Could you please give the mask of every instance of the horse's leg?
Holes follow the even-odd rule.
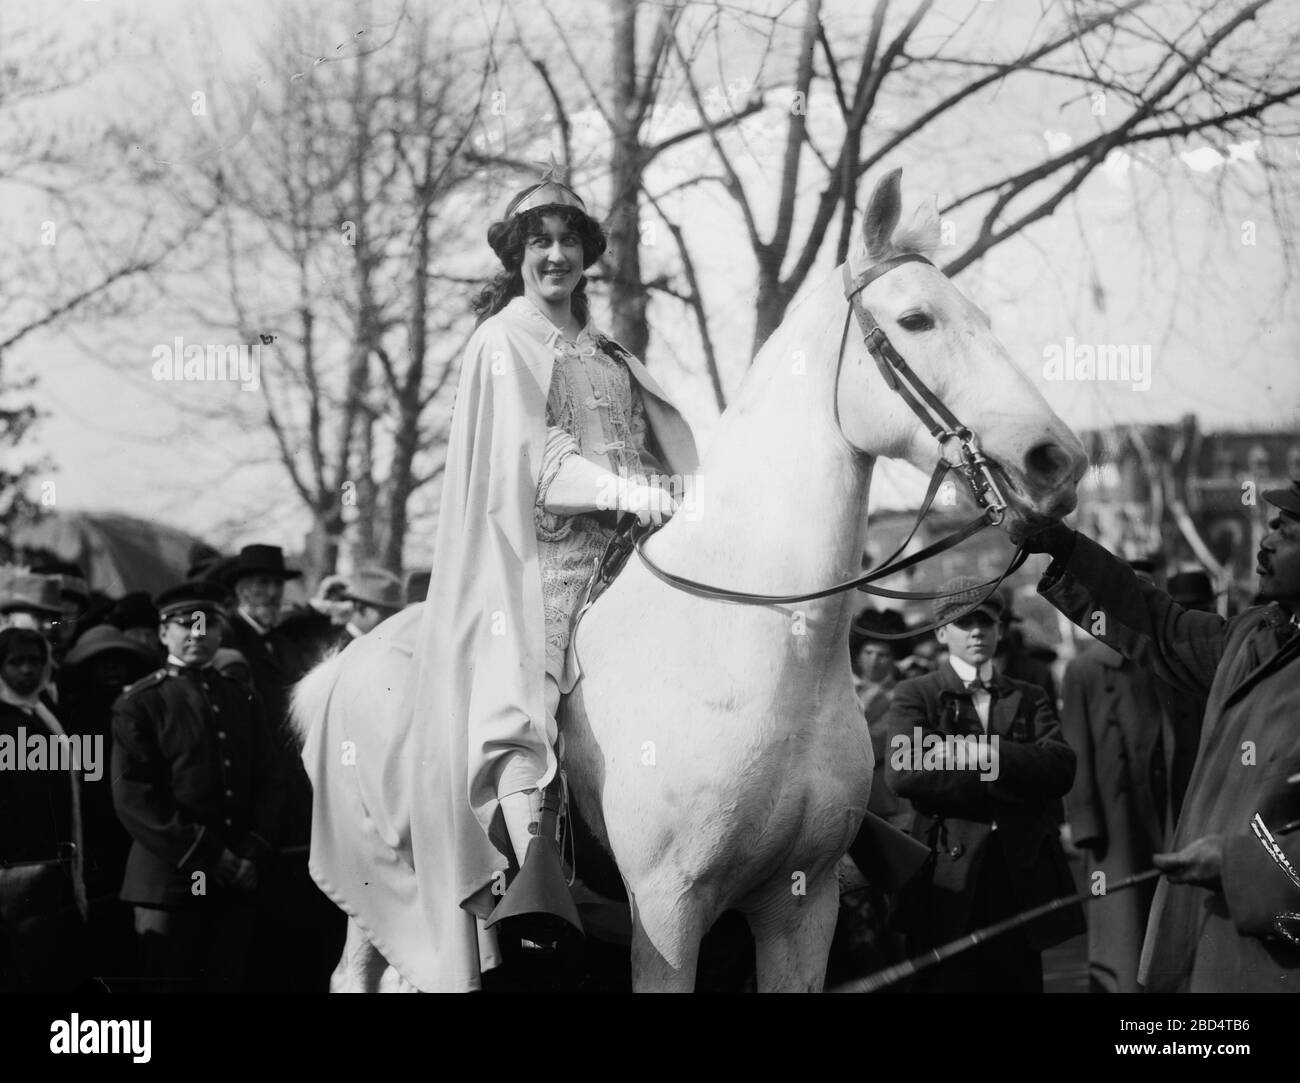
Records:
[[[757,987],[759,992],[821,992],[824,986],[827,961],[839,909],[839,884],[833,866],[807,885],[807,895],[793,895],[790,883],[784,881],[745,912],[755,939]]]
[[[344,949],[330,980],[330,993],[408,992],[413,990],[388,963],[385,957],[371,944],[355,921],[349,918]]]
[[[691,906],[685,892],[677,896],[675,903],[663,908],[653,906],[647,911],[636,904],[634,895],[629,891],[633,922],[631,953],[633,992],[694,992],[700,942],[704,932],[703,914],[697,906]]]

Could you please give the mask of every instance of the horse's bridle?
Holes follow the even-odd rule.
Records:
[[[856,317],[865,344],[888,387],[900,396],[940,445],[940,456],[914,524],[901,545],[875,569],[860,577],[815,592],[793,595],[767,595],[722,589],[673,574],[655,564],[644,551],[644,541],[654,530],[650,527],[635,527],[635,516],[625,517],[624,527],[641,561],[657,577],[674,588],[699,596],[753,605],[790,604],[819,599],[854,589],[890,599],[921,601],[953,596],[945,592],[904,592],[870,585],[951,548],[989,526],[1001,523],[1008,508],[975,434],[959,420],[906,363],[860,298],[861,291],[878,277],[905,263],[919,262],[934,266],[925,256],[909,253],[887,259],[854,276],[847,261],[842,268],[845,296],[849,304],[842,333],[833,387],[835,424],[843,437],[839,414],[838,390],[851,316]],[[959,530],[905,558],[899,559],[917,532],[949,469],[961,471],[982,513]],[[981,585],[989,590],[965,612],[978,608],[1005,579],[1023,564],[1028,554],[1022,544],[1003,574]],[[960,442],[960,462],[954,466],[945,456],[945,444],[954,438]],[[938,625],[901,633],[872,633],[881,639],[909,639]]]
[[[906,253],[881,262],[854,277],[847,260],[842,267],[845,297],[863,335],[864,342],[888,387],[900,396],[940,445],[940,464],[936,469],[944,473],[951,466],[944,456],[944,445],[955,437],[961,444],[961,461],[957,467],[965,476],[977,506],[983,508],[990,525],[998,525],[1004,517],[1007,507],[974,433],[957,419],[938,396],[920,378],[895,349],[885,333],[861,299],[861,292],[870,283],[896,267],[913,262],[934,266],[930,260],[920,254]],[[838,390],[850,320],[846,313],[835,377],[833,401],[836,425],[840,427]]]

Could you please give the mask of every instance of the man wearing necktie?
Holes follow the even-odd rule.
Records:
[[[1152,670],[1163,681],[1207,699],[1196,758],[1171,844],[1152,860],[1167,875],[1157,884],[1136,981],[1149,992],[1285,992],[1300,987],[1300,948],[1278,926],[1278,914],[1300,910],[1300,893],[1253,836],[1250,822],[1259,814],[1294,866],[1300,858],[1300,664],[1300,479],[1285,488],[1261,492],[1270,519],[1258,553],[1259,602],[1231,619],[1181,606],[1162,590],[1138,579],[1124,562],[1062,523],[1028,539],[1029,550],[1053,556],[1038,591],[1066,616],[1125,657]]]
[[[917,811],[911,834],[931,847],[931,864],[897,907],[916,954],[1075,890],[1052,810],[1072,783],[1076,758],[1062,736],[1055,708],[1041,687],[995,674],[992,660],[999,636],[1003,601],[974,579],[958,578],[937,588],[945,595],[934,606],[935,621],[947,621],[935,634],[950,656],[936,671],[898,684],[888,718],[887,780],[893,791],[910,800]],[[1085,931],[1080,908],[1070,906],[958,955],[919,974],[914,992],[1042,992],[1041,951]]]
[[[253,898],[273,857],[281,788],[270,733],[255,695],[211,665],[222,637],[221,589],[209,583],[192,581],[164,592],[155,600],[160,614],[159,636],[168,653],[167,665],[129,687],[113,706],[112,790],[116,813],[133,840],[119,897],[133,907],[144,976],[172,991],[238,992],[253,930]]]

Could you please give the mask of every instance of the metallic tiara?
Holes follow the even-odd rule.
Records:
[[[508,212],[510,216],[517,216],[535,208],[555,205],[573,207],[586,214],[587,210],[583,201],[567,186],[555,180],[547,179],[526,190]]]

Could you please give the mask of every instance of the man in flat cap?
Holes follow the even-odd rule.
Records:
[[[1041,687],[996,674],[993,663],[1004,603],[976,579],[958,578],[943,584],[934,606],[937,638],[950,654],[936,671],[898,683],[887,719],[889,741],[884,768],[891,789],[914,805],[913,837],[930,846],[932,863],[897,909],[912,936],[911,952],[925,951],[1075,890],[1053,811],[1072,783],[1076,757],[1062,737],[1055,707]],[[919,974],[915,992],[1042,992],[1041,951],[1085,931],[1081,911],[1071,906],[957,955]]]
[[[345,598],[352,603],[352,612],[345,626],[345,635],[341,640],[343,646],[366,634],[403,608],[405,603],[402,582],[398,577],[382,568],[362,568],[356,572],[344,594]]]
[[[1159,680],[1149,665],[1130,661],[1103,643],[1091,641],[1067,665],[1062,683],[1064,736],[1079,757],[1075,780],[1066,798],[1066,818],[1074,845],[1085,852],[1089,883],[1113,884],[1150,868],[1153,854],[1162,851],[1170,840],[1191,773],[1205,699]],[[1138,963],[1156,883],[1149,881],[1087,909],[1090,989],[1095,992],[1137,992]],[[1152,561],[1133,560],[1128,564],[1142,582],[1153,583]]]
[[[145,976],[161,987],[183,991],[239,991],[254,923],[253,897],[274,853],[280,786],[268,728],[255,695],[216,671],[211,662],[221,642],[221,589],[205,582],[189,582],[159,594],[160,638],[167,650],[167,665],[129,687],[113,707],[112,791],[117,815],[133,839],[121,890],[121,901],[133,905]]]
[[[1286,488],[1262,492],[1272,513],[1258,553],[1259,602],[1231,619],[1182,607],[1090,539],[1059,523],[1030,538],[1030,549],[1054,557],[1039,585],[1040,593],[1070,619],[1131,660],[1151,667],[1159,678],[1209,699],[1199,735],[1199,749],[1172,842],[1153,862],[1166,873],[1157,888],[1143,946],[1137,981],[1150,992],[1293,992],[1300,984],[1300,950],[1277,920],[1279,913],[1300,911],[1300,892],[1253,834],[1252,821],[1258,814],[1293,867],[1300,862],[1300,703],[1300,480]]]

